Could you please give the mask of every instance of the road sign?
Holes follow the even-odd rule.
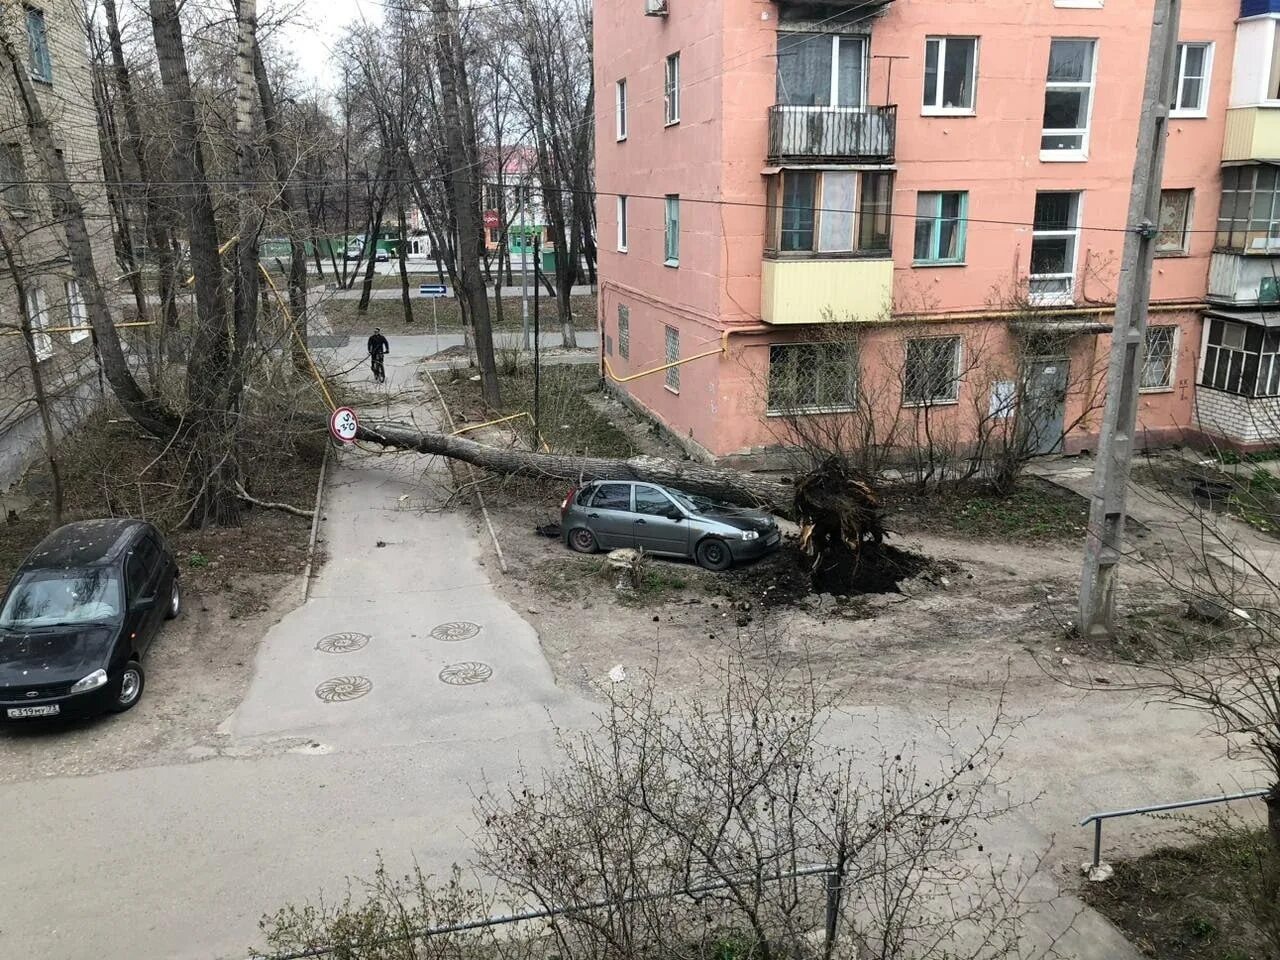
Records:
[[[441,284],[437,285],[431,284],[421,284],[419,290],[420,296],[430,298],[440,298],[448,296],[448,286]]]
[[[358,431],[358,419],[356,413],[350,407],[340,407],[333,412],[330,419],[330,432],[334,439],[347,444],[354,442]]]

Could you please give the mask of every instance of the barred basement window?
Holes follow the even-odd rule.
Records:
[[[1150,326],[1146,333],[1146,350],[1140,385],[1141,389],[1159,389],[1171,387],[1173,373],[1175,340],[1177,328],[1173,326]]]
[[[671,326],[665,326],[666,363],[670,364],[674,363],[680,359],[680,352],[679,331]],[[666,371],[666,386],[674,392],[678,392],[680,388],[680,366],[671,366]]]
[[[770,346],[770,357],[767,412],[771,414],[816,413],[847,411],[856,407],[858,362],[856,344],[834,342],[825,343],[776,344]]]
[[[958,397],[958,388],[960,345],[960,337],[944,337],[912,340],[907,341],[903,402],[910,405],[923,405],[955,402]]]
[[[618,338],[617,343],[618,355],[624,359],[629,359],[629,307],[619,304],[618,311]]]

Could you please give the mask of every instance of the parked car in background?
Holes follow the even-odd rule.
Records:
[[[85,717],[131,709],[141,698],[145,680],[141,662],[166,620],[178,617],[182,607],[177,563],[159,531],[149,523],[124,518],[67,523],[45,538],[16,571],[0,607],[0,720],[13,721],[55,717]]]
[[[571,549],[585,553],[622,548],[636,548],[652,554],[693,559],[708,570],[724,571],[737,562],[758,558],[778,548],[782,538],[775,519],[763,511],[730,506],[664,486],[650,483],[615,481],[594,481],[570,491],[561,505],[563,540]]]

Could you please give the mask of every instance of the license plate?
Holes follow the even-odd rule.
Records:
[[[7,718],[12,719],[19,719],[54,716],[60,714],[60,705],[51,705],[11,708],[7,708]]]

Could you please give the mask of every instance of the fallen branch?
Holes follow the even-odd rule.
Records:
[[[739,505],[759,506],[786,518],[794,515],[794,487],[790,484],[731,469],[711,466],[693,461],[672,461],[645,455],[622,459],[560,455],[494,447],[460,437],[434,432],[416,432],[385,425],[370,425],[359,428],[357,439],[382,446],[447,457],[505,475],[561,480],[571,483],[595,479],[640,481],[669,485],[688,492]]]
[[[306,519],[314,519],[315,511],[299,508],[287,503],[262,501],[249,495],[238,481],[235,486],[238,497],[249,504],[262,508],[282,511]]]

